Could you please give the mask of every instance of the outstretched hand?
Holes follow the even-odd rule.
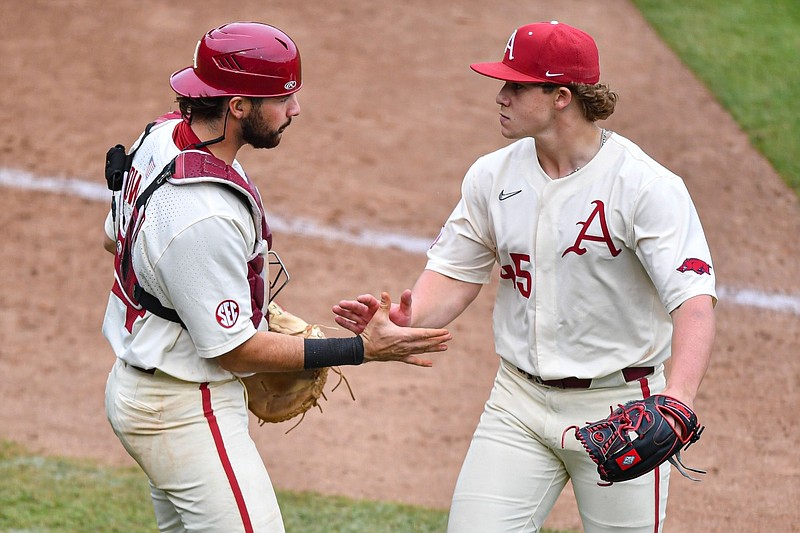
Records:
[[[401,310],[404,306],[402,302],[393,309],[389,293],[383,292],[379,303],[372,295],[360,296],[355,305],[341,306],[352,302],[343,302],[334,308],[337,323],[354,332],[358,329],[364,343],[364,361],[398,361],[418,366],[430,367],[433,363],[429,360],[416,357],[416,354],[445,351],[447,347],[446,343],[452,339],[452,335],[446,329],[416,328],[401,326],[390,320],[392,310],[398,318],[410,317],[410,313],[404,315]],[[337,307],[348,313],[349,317],[346,322],[340,321],[341,314],[336,311]],[[410,291],[408,293],[405,307],[410,312]]]
[[[358,296],[356,300],[343,300],[337,305],[333,306],[332,310],[335,315],[334,320],[342,327],[356,334],[360,334],[378,310],[381,304],[375,296],[368,294]],[[407,288],[401,295],[400,304],[390,304],[389,315],[389,320],[399,326],[409,326],[411,322],[412,293]]]

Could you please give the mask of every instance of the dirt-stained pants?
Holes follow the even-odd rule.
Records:
[[[125,448],[150,479],[151,495],[159,529],[163,532],[215,532],[224,533],[247,532],[284,533],[283,521],[270,479],[257,449],[248,432],[248,415],[243,385],[237,380],[202,384],[180,381],[159,372],[150,375],[135,369],[118,360],[110,372],[106,388],[106,408],[109,422]]]

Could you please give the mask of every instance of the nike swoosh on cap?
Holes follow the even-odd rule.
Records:
[[[546,77],[553,77],[562,76],[565,74],[563,73],[552,73],[548,70],[545,74]]]

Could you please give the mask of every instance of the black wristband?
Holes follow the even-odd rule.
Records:
[[[346,365],[358,365],[362,363],[364,358],[363,339],[359,336],[348,338],[310,339],[304,339],[304,369]]]

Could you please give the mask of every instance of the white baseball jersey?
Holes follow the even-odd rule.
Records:
[[[500,281],[493,316],[496,353],[518,368],[546,379],[602,377],[631,366],[655,366],[669,358],[672,325],[669,313],[693,295],[711,295],[716,302],[715,281],[710,254],[699,217],[683,181],[623,136],[614,133],[590,162],[572,175],[554,180],[547,176],[538,162],[534,140],[528,137],[477,160],[464,177],[461,199],[429,251],[426,268],[465,282],[488,283],[495,263],[499,264]]]
[[[266,246],[259,241],[251,211],[232,187],[212,183],[194,183],[178,186],[166,184],[155,191],[144,213],[144,221],[132,248],[132,262],[141,286],[165,306],[176,310],[187,328],[144,311],[135,312],[113,291],[109,298],[103,330],[117,357],[134,366],[158,369],[184,381],[208,382],[232,379],[232,374],[210,359],[228,352],[249,339],[257,331],[252,321],[251,292],[247,277],[247,262],[255,253],[265,253]],[[176,143],[181,136],[194,135],[184,122],[172,119],[155,126],[134,157],[132,170],[120,195],[118,223],[129,220],[135,199],[159,173],[180,151]],[[115,241],[117,234],[109,213],[106,223],[106,234]],[[246,175],[235,160],[232,166],[242,177]],[[266,329],[266,321],[262,321],[258,329]]]

